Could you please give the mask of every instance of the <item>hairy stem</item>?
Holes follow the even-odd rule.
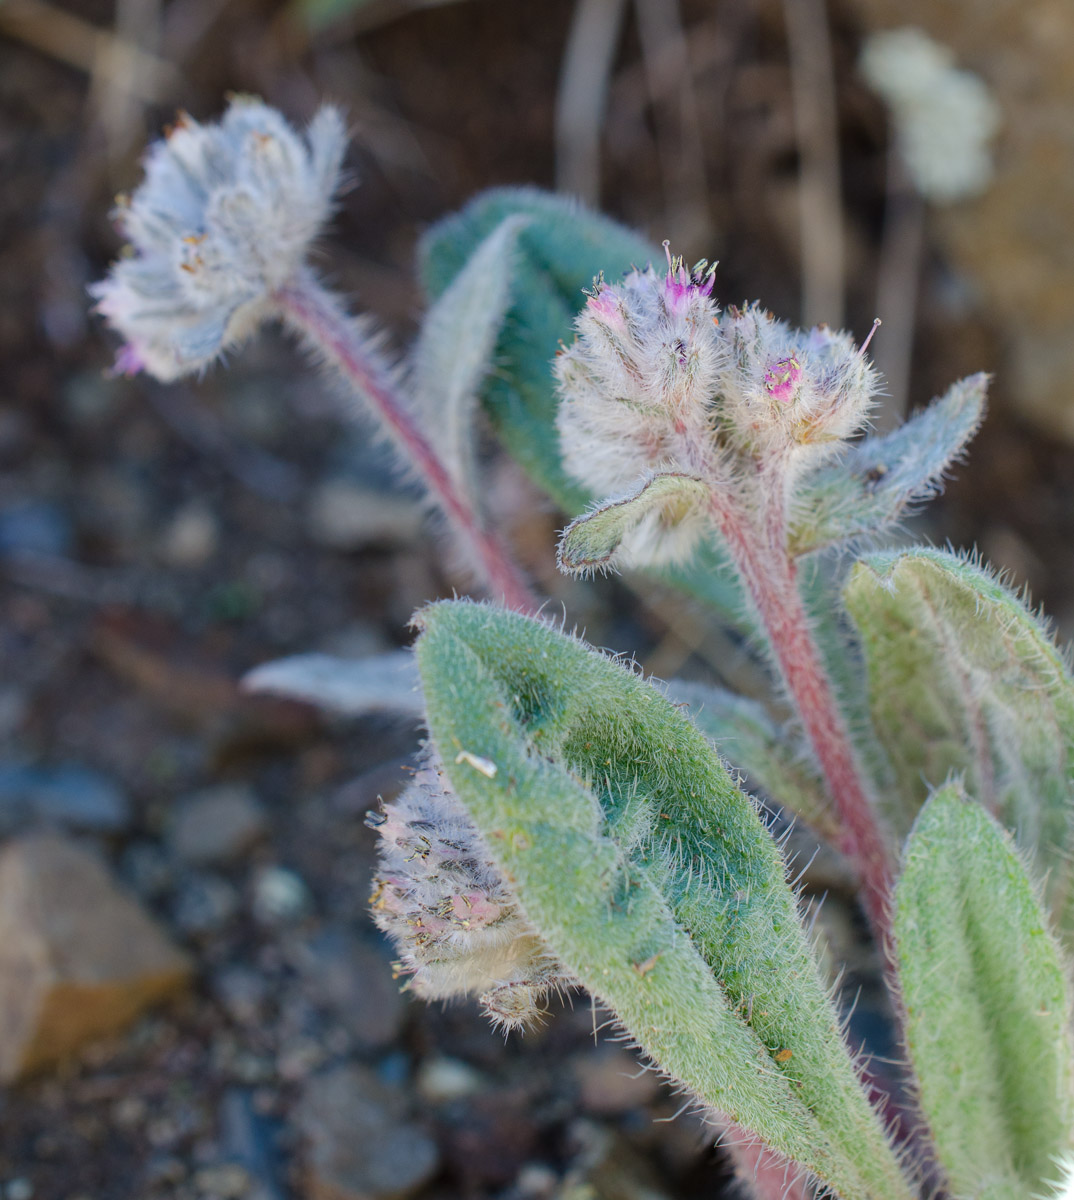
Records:
[[[782,679],[797,710],[825,778],[842,827],[840,847],[856,865],[861,881],[863,903],[880,946],[888,946],[890,930],[890,897],[893,881],[888,855],[848,733],[809,627],[808,615],[800,595],[795,564],[787,552],[783,500],[772,479],[763,490],[774,497],[765,507],[759,531],[736,504],[722,496],[713,499],[713,512],[770,639]]]
[[[349,318],[338,301],[307,272],[302,272],[275,295],[282,318],[326,361],[339,370],[382,423],[473,554],[489,593],[508,607],[524,613],[535,613],[540,605],[505,546],[495,534],[482,526],[477,514],[461,494],[444,463],[417,422],[379,355],[371,349],[353,320]]]

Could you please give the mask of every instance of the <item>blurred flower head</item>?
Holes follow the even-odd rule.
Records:
[[[980,193],[991,182],[993,171],[989,142],[999,125],[999,107],[983,81],[973,73],[956,67],[952,52],[919,29],[913,27],[876,33],[866,40],[859,63],[866,80],[890,107],[898,148],[917,189],[925,199],[938,203],[952,203]]]
[[[204,368],[229,347],[247,337],[273,310],[273,294],[299,271],[310,243],[330,213],[345,145],[343,121],[338,109],[326,106],[319,111],[303,135],[295,131],[278,112],[255,99],[238,96],[218,123],[200,124],[185,115],[146,155],[144,181],[131,197],[120,201],[116,216],[129,245],[105,279],[91,287],[98,309],[126,341],[116,360],[117,369],[129,374],[143,369],[164,382]]]

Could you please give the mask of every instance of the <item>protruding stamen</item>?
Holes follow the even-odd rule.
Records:
[[[875,333],[882,323],[881,319],[877,316],[874,320],[871,330],[862,344],[859,350],[859,357],[863,357]]]

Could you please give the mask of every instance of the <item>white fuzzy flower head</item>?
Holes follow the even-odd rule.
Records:
[[[952,53],[920,30],[913,27],[875,33],[865,43],[860,62],[862,73],[891,109],[898,146],[916,187],[925,198],[937,203],[952,203],[981,193],[991,181],[994,171],[988,144],[999,126],[1000,109],[984,82],[977,75],[955,67]]]
[[[562,402],[557,417],[565,469],[598,496],[616,492],[635,480],[640,472],[674,463],[679,433],[701,427],[716,383],[721,353],[714,323],[718,312],[711,297],[714,268],[703,262],[691,269],[669,253],[667,274],[653,270],[633,271],[615,286],[599,277],[576,324],[577,341],[557,357],[555,366]]]
[[[410,988],[427,999],[443,999],[478,994],[484,1013],[504,1029],[524,1028],[542,1018],[546,996],[571,982],[519,910],[511,890],[490,857],[465,808],[449,786],[437,759],[431,753],[404,793],[367,819],[379,833],[379,864],[374,883],[372,910],[375,923],[392,938],[400,957],[399,969],[410,977]]]
[[[791,328],[754,303],[719,315],[711,298],[712,274],[705,263],[691,272],[670,257],[668,275],[634,271],[615,287],[599,279],[576,323],[577,339],[555,361],[561,399],[558,421],[564,468],[595,496],[623,498],[644,475],[683,474],[731,489],[750,488],[758,466],[778,460],[791,474],[819,462],[864,427],[878,384],[877,374],[849,334],[821,327],[805,332]],[[670,561],[682,561],[704,532],[694,504],[668,504],[652,507],[641,527],[624,542],[624,555],[633,556],[633,542],[644,543],[646,561],[655,561],[651,545],[660,540]]]
[[[868,417],[880,378],[850,334],[820,326],[807,331],[795,329],[755,304],[742,309],[731,308],[720,321],[720,333],[728,351],[719,384],[721,393],[714,413],[721,435],[740,452],[757,459],[775,455],[788,455],[799,465],[814,464],[862,429]]]
[[[218,123],[200,124],[183,114],[164,140],[153,144],[145,159],[145,179],[129,200],[121,201],[116,216],[129,246],[105,279],[91,288],[99,310],[126,341],[115,365],[126,374],[144,369],[164,382],[203,369],[228,348],[250,335],[273,310],[273,294],[299,271],[311,241],[330,213],[346,143],[340,111],[326,106],[319,111],[303,135],[295,131],[277,111],[249,97],[238,97]]]

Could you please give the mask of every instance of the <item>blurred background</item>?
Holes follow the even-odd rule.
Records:
[[[108,214],[116,195],[138,184],[140,152],[181,109],[212,119],[230,92],[254,92],[301,123],[327,98],[343,106],[352,132],[348,189],[319,259],[324,275],[405,346],[424,303],[411,271],[416,240],[430,223],[488,185],[525,182],[573,193],[693,259],[716,258],[721,302],[759,299],[791,321],[846,324],[862,338],[878,314],[884,321],[872,348],[890,386],[876,424],[887,428],[964,373],[994,371],[991,412],[957,478],[914,524],[913,536],[977,548],[1043,604],[1064,640],[1074,635],[1074,18],[1067,0],[764,0],[84,0],[0,0],[0,836],[0,1199],[95,1200],[162,1197],[345,1200],[403,1196],[653,1200],[720,1195],[729,1173],[707,1130],[670,1095],[604,1034],[585,1001],[506,1047],[467,1006],[441,1011],[400,996],[387,952],[364,914],[373,850],[363,813],[399,788],[418,741],[412,726],[378,717],[333,724],[302,705],[243,695],[237,680],[260,661],[313,649],[361,657],[407,643],[409,615],[424,601],[468,586],[364,429],[351,426],[290,344],[266,335],[203,380],[167,386],[107,376],[115,343],[90,312],[85,291],[119,249]],[[598,644],[631,651],[662,677],[719,666],[719,637],[683,599],[617,580],[584,586],[555,576],[552,549],[562,518],[495,454],[487,464],[498,510],[535,580]],[[935,40],[886,43],[878,35],[910,25]],[[852,961],[859,941],[848,909],[842,950]]]

